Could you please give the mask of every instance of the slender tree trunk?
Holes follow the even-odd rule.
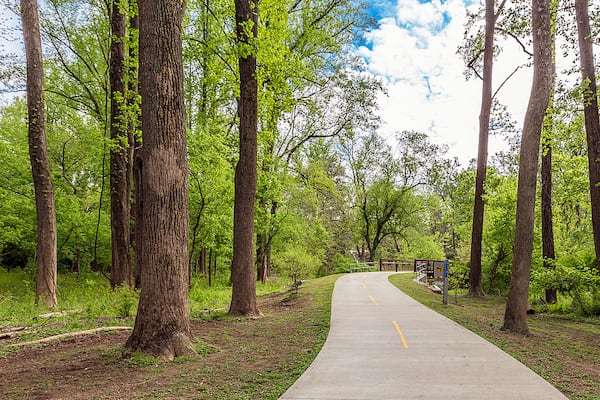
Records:
[[[110,131],[112,143],[110,154],[111,236],[112,263],[110,276],[111,288],[123,285],[132,286],[132,265],[130,249],[130,208],[131,184],[129,170],[130,159],[129,126],[125,108],[127,96],[125,82],[126,64],[126,51],[125,47],[127,18],[122,5],[122,0],[113,0],[110,19],[111,23],[110,65],[109,71],[111,99]]]
[[[274,227],[278,204],[276,201],[272,201],[270,211],[270,220],[268,223],[268,232],[266,233],[257,234],[257,280],[265,284],[270,276],[271,245],[272,240],[275,234],[275,227]]]
[[[133,185],[133,203],[131,211],[134,229],[132,236],[134,254],[138,253],[137,244],[140,239],[140,235],[143,230],[143,222],[141,214],[141,166],[140,151],[142,144],[140,126],[140,113],[139,108],[140,104],[139,87],[139,70],[138,66],[139,56],[139,21],[137,0],[130,0],[129,5],[130,9],[128,58],[129,62],[128,85],[128,105],[131,110],[138,110],[132,113],[133,117],[130,122],[130,129],[129,133],[130,141],[130,169],[131,181]],[[133,260],[135,264],[133,270],[135,288],[139,289],[141,286],[141,271],[139,262]]]
[[[503,329],[523,334],[529,333],[526,317],[533,245],[534,221],[537,177],[541,131],[551,92],[553,78],[550,0],[532,0],[532,22],[534,57],[534,73],[532,87],[522,133],[519,168],[516,220],[512,270],[508,299],[505,311]]]
[[[199,271],[204,277],[207,273],[207,264],[206,249],[207,248],[203,247],[200,252],[200,271]]]
[[[547,142],[542,145],[542,165],[541,169],[542,203],[542,237],[543,263],[545,268],[550,269],[554,269],[555,251],[553,229],[552,204],[552,145]],[[550,289],[546,288],[545,293],[546,303],[556,303],[557,299],[557,293],[555,289]],[[544,139],[549,141],[550,139]]]
[[[214,250],[212,248],[209,250],[208,265],[208,286],[211,287],[212,285],[212,268],[211,268],[213,261],[214,254]]]
[[[256,283],[254,269],[254,206],[256,194],[257,172],[257,87],[256,68],[257,62],[254,53],[254,40],[257,36],[257,28],[258,12],[256,4],[250,0],[235,0],[237,35],[237,39],[241,46],[239,60],[240,86],[240,96],[238,110],[240,121],[240,155],[235,174],[234,233],[232,268],[231,275],[232,289],[232,297],[229,315],[260,316],[256,301]],[[251,38],[248,32],[249,24],[251,28]]]
[[[125,346],[131,351],[140,351],[171,360],[175,357],[195,354],[191,339],[188,303],[188,243],[189,235],[188,182],[182,52],[182,20],[186,3],[176,0],[140,1],[140,84],[142,99],[142,129],[144,133],[144,146],[140,154],[141,170],[141,212],[144,228],[139,234],[137,260],[141,267],[141,293],[134,329]]]
[[[575,8],[577,23],[582,80],[584,88],[583,95],[585,123],[588,147],[588,157],[592,219],[597,268],[600,274],[600,150],[600,124],[598,106],[592,36],[589,19],[588,0],[575,0]]]
[[[542,239],[543,264],[546,269],[554,269],[555,249],[553,230],[552,191],[552,152],[554,137],[554,99],[556,67],[556,58],[555,31],[558,0],[551,0],[552,70],[553,72],[551,93],[543,128],[542,137],[541,189]],[[557,299],[557,291],[554,289],[545,288],[545,298],[547,303],[556,303]]]
[[[268,235],[264,233],[258,233],[256,236],[256,256],[257,276],[257,280],[262,282],[266,279],[267,255]]]
[[[28,131],[29,149],[36,204],[37,228],[37,247],[36,251],[37,269],[35,304],[41,303],[49,308],[55,308],[57,304],[56,292],[57,262],[56,214],[54,196],[50,170],[45,127],[44,76],[42,52],[38,12],[38,4],[36,0],[21,0],[20,6],[26,58],[27,80],[26,84],[28,119]]]
[[[495,13],[494,0],[486,0],[485,21],[486,19],[482,93],[481,108],[479,118],[479,136],[475,194],[471,243],[470,266],[469,297],[484,297],[482,281],[482,264],[481,260],[484,213],[484,199],[483,199],[487,168],[488,146],[489,127],[492,103],[492,84],[494,49]]]

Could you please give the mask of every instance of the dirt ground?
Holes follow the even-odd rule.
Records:
[[[199,357],[178,359],[169,363],[158,363],[154,358],[142,357],[123,358],[123,344],[129,335],[128,331],[101,333],[40,345],[23,347],[0,358],[0,399],[193,399],[243,399],[276,398],[293,382],[318,350],[326,328],[323,324],[322,312],[314,308],[310,296],[288,294],[265,297],[260,300],[260,308],[265,317],[254,320],[221,317],[216,320],[192,321],[193,331],[200,350]],[[11,344],[9,339],[3,345]]]

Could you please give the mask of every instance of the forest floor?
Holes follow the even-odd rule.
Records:
[[[33,346],[9,347],[13,339],[3,340],[0,355],[0,399],[210,399],[276,399],[293,383],[312,361],[322,346],[327,335],[329,326],[331,293],[336,276],[303,283],[297,293],[293,290],[283,293],[266,295],[259,298],[259,307],[264,316],[257,319],[230,318],[221,313],[202,320],[193,320],[192,325],[198,357],[177,359],[173,362],[159,362],[154,358],[136,354],[130,358],[123,358],[123,344],[129,335],[128,331],[106,332],[78,337]]]
[[[129,335],[127,331],[104,332],[31,346],[11,347],[19,338],[3,339],[0,351],[0,399],[277,399],[299,376],[318,353],[328,333],[331,295],[336,276],[306,282],[296,293],[292,291],[259,297],[260,308],[264,316],[258,319],[229,318],[222,312],[192,321],[198,357],[177,359],[169,363],[162,363],[153,358],[137,354],[130,358],[123,358],[123,344]],[[530,336],[524,337],[500,331],[504,308],[504,298],[489,296],[481,300],[452,295],[448,306],[441,305],[441,297],[413,283],[410,275],[395,275],[391,280],[410,296],[461,324],[505,350],[546,379],[571,399],[582,400],[600,399],[600,320],[557,317],[547,314],[529,316]],[[50,323],[44,327],[50,332],[60,332],[60,328]],[[133,319],[125,319],[123,325],[132,325]]]
[[[501,331],[506,301],[504,297],[488,295],[481,299],[450,295],[447,307],[442,304],[442,296],[414,283],[412,274],[406,275],[393,275],[389,280],[411,297],[469,329],[505,351],[537,373],[566,395],[570,400],[600,400],[600,318],[583,318],[545,313],[538,313],[527,316],[530,335],[524,336]]]

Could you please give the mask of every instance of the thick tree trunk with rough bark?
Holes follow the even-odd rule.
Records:
[[[28,131],[29,149],[36,204],[37,226],[37,247],[36,251],[37,265],[35,304],[41,303],[49,308],[57,307],[56,289],[57,271],[57,247],[56,214],[53,188],[49,163],[45,126],[44,77],[41,41],[38,12],[38,4],[36,0],[21,0],[20,6],[26,58],[27,80],[26,84],[28,119]]]
[[[483,199],[487,168],[488,146],[489,127],[492,103],[492,84],[494,49],[494,34],[496,17],[495,13],[494,0],[486,0],[486,21],[483,75],[482,98],[479,119],[479,136],[475,192],[470,259],[469,290],[468,295],[474,297],[484,297],[482,281],[482,265],[481,261],[484,214],[484,203]]]
[[[552,47],[550,15],[550,0],[532,0],[532,18],[534,61],[534,73],[532,87],[522,133],[519,168],[516,220],[512,270],[509,293],[505,311],[503,329],[523,334],[528,334],[527,316],[528,296],[532,257],[537,176],[541,133],[544,119],[550,98],[553,78],[552,57]]]
[[[593,231],[596,259],[598,271],[600,274],[600,124],[598,106],[592,36],[589,19],[588,0],[575,0],[575,11],[577,23],[582,80],[584,88],[583,94],[585,122],[588,150],[588,158]]]
[[[231,275],[232,289],[232,297],[229,314],[255,317],[260,315],[256,301],[256,285],[254,267],[254,210],[257,180],[257,89],[256,67],[257,63],[253,48],[253,41],[257,34],[257,25],[258,13],[255,2],[248,0],[235,0],[237,35],[238,41],[241,45],[239,60],[240,86],[240,97],[238,105],[238,110],[240,122],[240,155],[235,174],[234,230],[233,255]],[[248,37],[248,24],[251,24],[252,37]]]
[[[129,172],[131,163],[130,152],[129,122],[126,116],[125,108],[127,99],[125,82],[126,66],[126,52],[125,48],[127,19],[121,0],[112,0],[111,20],[111,36],[109,74],[111,99],[110,134],[112,142],[110,154],[110,186],[111,208],[111,241],[112,261],[110,277],[111,288],[123,285],[132,286],[132,262],[130,248],[130,215],[131,177]]]
[[[141,267],[141,293],[134,329],[126,344],[128,350],[145,352],[169,360],[175,357],[195,354],[191,340],[188,303],[188,171],[186,143],[182,56],[182,20],[185,3],[175,0],[140,1],[140,84],[142,99],[142,129],[144,133],[144,144],[140,154],[141,178],[141,217],[145,228],[139,233],[137,260]]]

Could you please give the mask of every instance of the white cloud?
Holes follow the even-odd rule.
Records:
[[[357,52],[368,61],[370,73],[384,78],[389,94],[380,98],[381,114],[383,121],[382,132],[393,141],[395,131],[416,130],[428,133],[434,143],[450,145],[450,155],[458,157],[463,164],[476,157],[478,141],[478,117],[480,106],[481,84],[479,80],[466,81],[463,74],[464,65],[456,51],[463,38],[465,15],[465,5],[463,0],[432,1],[422,3],[417,0],[398,0],[395,18],[381,19],[378,28],[366,34],[368,47],[361,47]],[[509,108],[515,118],[521,118],[524,113],[529,94],[530,72],[525,70],[516,75],[503,89],[499,97]],[[525,61],[518,49],[508,46],[495,65],[496,88],[517,64]],[[492,154],[503,146],[502,138],[491,137],[489,154]]]
[[[443,14],[445,7],[439,0],[434,0],[430,2],[422,3],[417,0],[400,0],[397,5],[397,19],[399,23],[410,26],[414,25],[419,26],[425,26],[433,28],[441,26],[443,24],[444,18]]]

